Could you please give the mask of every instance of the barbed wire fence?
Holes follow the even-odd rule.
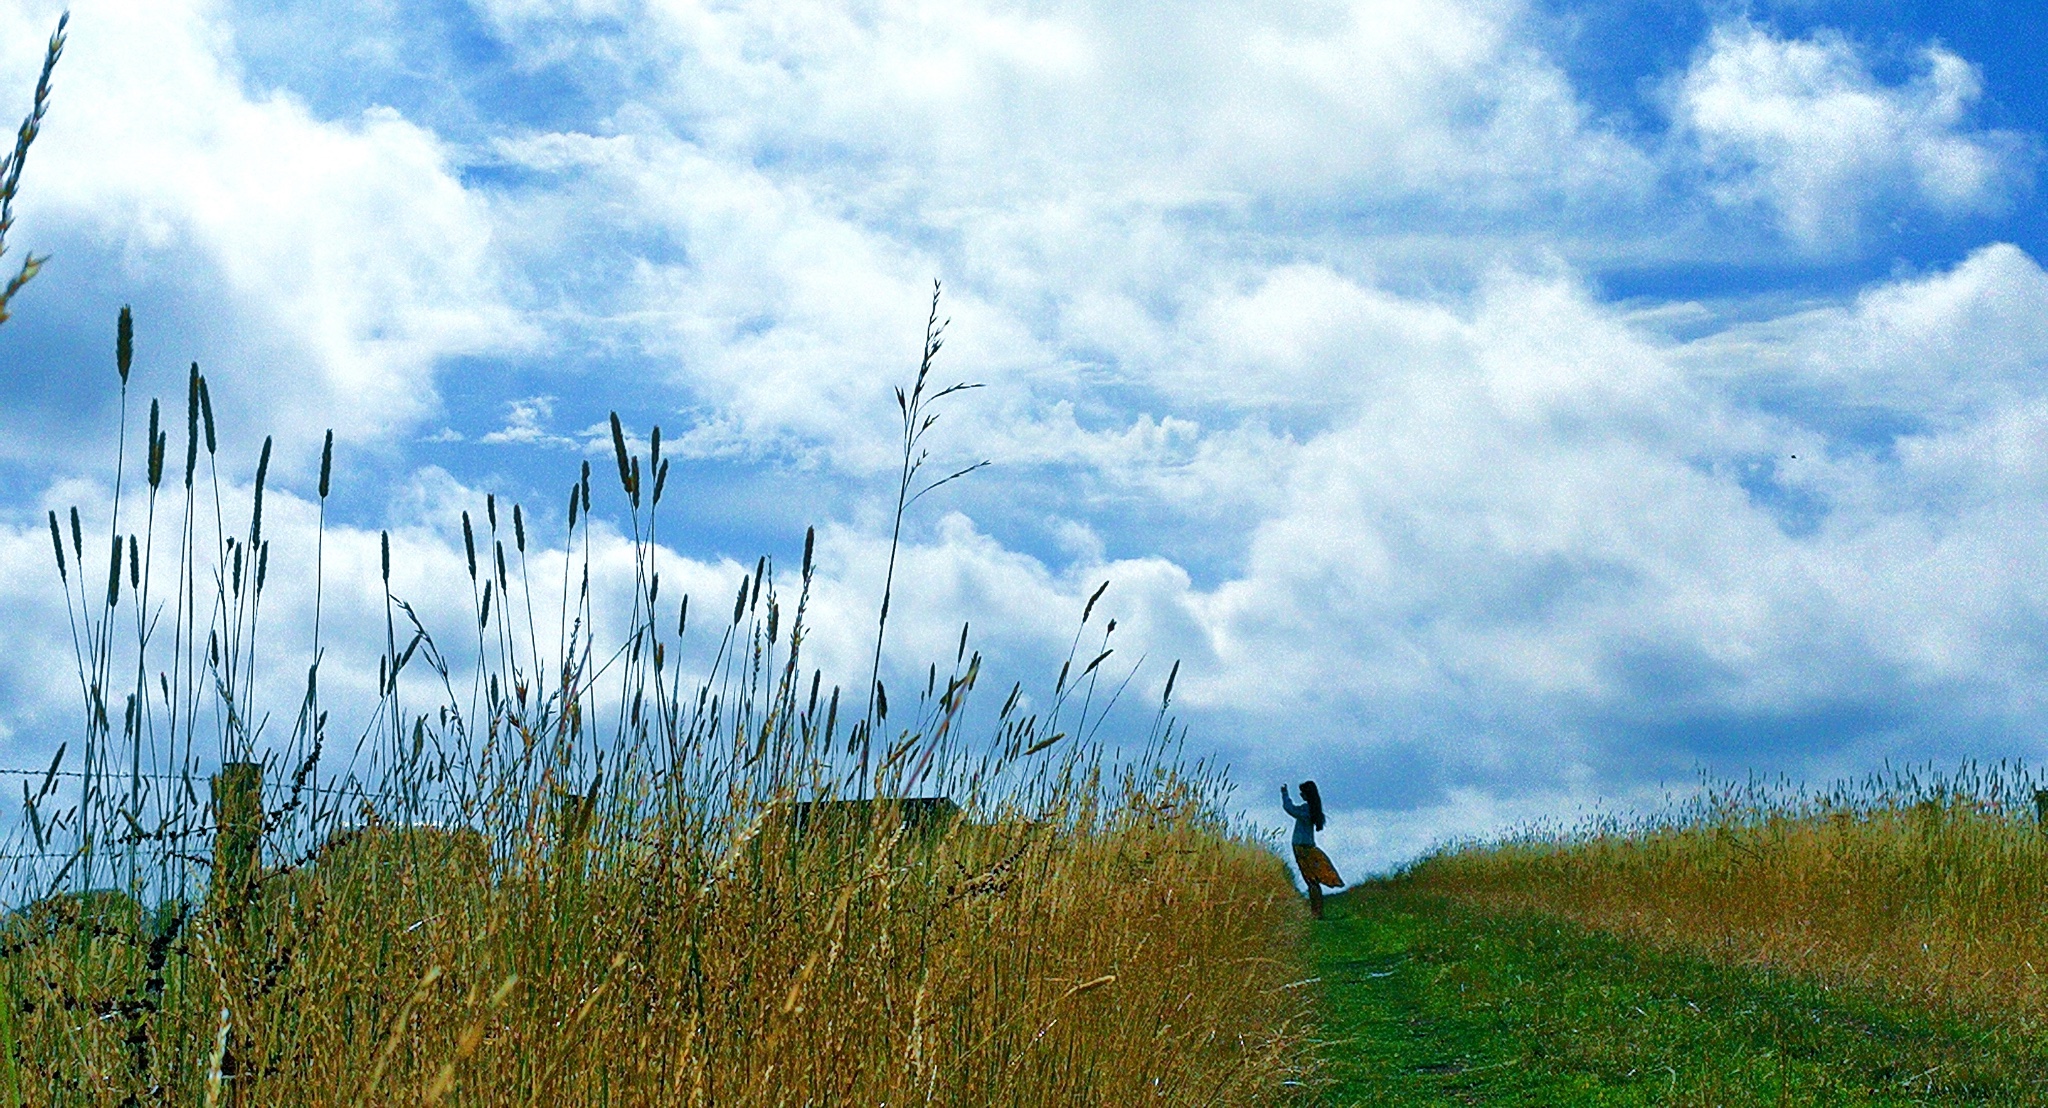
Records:
[[[209,884],[214,839],[227,827],[217,812],[217,773],[115,772],[0,765],[0,797],[10,793],[12,781],[22,782],[21,804],[7,804],[0,818],[0,912],[17,910],[58,892],[120,891],[143,900],[189,899]],[[455,796],[383,791],[350,779],[338,784],[312,784],[303,773],[275,778],[256,763],[254,812],[260,823],[260,863],[285,868],[306,863],[334,836],[385,822],[398,812],[398,822],[443,826],[464,825],[465,804]],[[101,804],[109,810],[95,813],[84,809],[86,782],[116,782],[128,787],[127,804]],[[66,782],[75,783],[79,792],[67,798]],[[75,840],[70,850],[57,847],[58,840]]]

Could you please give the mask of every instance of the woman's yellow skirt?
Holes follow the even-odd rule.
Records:
[[[1317,846],[1296,844],[1293,849],[1298,868],[1305,882],[1332,888],[1342,888],[1344,883],[1326,854]]]

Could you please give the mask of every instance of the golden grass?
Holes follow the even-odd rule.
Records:
[[[796,601],[786,609],[767,558],[740,581],[728,623],[711,616],[708,671],[681,676],[690,601],[661,595],[654,519],[667,470],[656,429],[643,460],[613,435],[632,539],[632,616],[613,646],[592,643],[589,467],[570,490],[561,581],[529,585],[527,520],[520,507],[461,516],[476,621],[459,636],[465,674],[390,588],[391,543],[381,543],[387,624],[375,705],[336,738],[321,696],[318,620],[303,701],[289,735],[258,742],[263,713],[251,686],[269,548],[261,529],[267,439],[244,528],[221,506],[211,402],[196,366],[188,387],[185,485],[163,485],[167,437],[152,403],[143,504],[121,515],[119,466],[104,589],[76,513],[48,518],[86,696],[81,768],[24,787],[24,822],[0,857],[0,879],[21,909],[0,923],[0,1105],[960,1105],[1272,1103],[1309,1062],[1297,944],[1305,917],[1280,860],[1230,828],[1223,775],[1180,759],[1168,684],[1148,735],[1120,755],[1094,741],[1122,687],[1105,670],[1112,620],[1074,669],[1093,598],[1049,696],[1013,687],[997,712],[969,710],[982,667],[964,628],[950,669],[898,694],[894,717],[878,680],[847,699],[850,709],[802,662],[813,553],[807,538]],[[906,820],[884,798],[938,797],[958,803],[957,818]],[[165,526],[177,554],[168,605],[147,571]],[[338,767],[322,753],[353,736],[359,753]],[[279,580],[320,585],[315,560]],[[322,529],[331,457],[322,452]]]
[[[313,867],[269,884],[265,900],[237,925],[204,908],[192,923],[196,956],[172,963],[162,1012],[129,1018],[102,1010],[111,997],[146,995],[150,951],[110,909],[104,938],[77,932],[0,964],[19,1010],[12,1029],[22,1103],[201,1103],[213,1068],[245,1105],[404,1104],[1255,1104],[1276,1101],[1283,1077],[1297,1073],[1304,1013],[1292,945],[1303,915],[1276,857],[1180,819],[1086,831],[959,826],[935,841],[882,834],[869,843],[752,841],[723,859],[603,850],[580,880],[536,855],[495,878],[424,838],[363,843],[344,866]]]
[[[2019,767],[1963,768],[1954,778],[1923,783],[1906,775],[1814,797],[1753,791],[1743,800],[1723,791],[1679,818],[1585,833],[1452,848],[1417,863],[1401,880],[1493,909],[1540,911],[1617,933],[1738,963],[1765,965],[1874,988],[1918,1003],[1972,1013],[2029,1029],[2048,1023],[2048,835],[2036,820],[2032,779]]]

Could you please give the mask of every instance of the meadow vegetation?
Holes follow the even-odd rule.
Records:
[[[1454,846],[1417,862],[1394,882],[1405,889],[1497,912],[1533,911],[1726,963],[1769,967],[1867,989],[1926,1008],[1963,1013],[2027,1033],[2048,1023],[2048,791],[2023,764],[1965,765],[1954,772],[1891,770],[1822,793],[1759,782],[1703,789],[1696,799],[1667,813],[1631,822],[1607,820],[1562,833],[1528,833],[1503,842]]]
[[[489,498],[461,518],[473,620],[440,641],[391,586],[393,545],[381,540],[385,626],[373,707],[348,723],[330,722],[318,615],[309,655],[293,658],[262,620],[265,590],[281,579],[323,588],[323,564],[272,567],[263,516],[272,444],[266,438],[246,485],[229,479],[206,377],[190,368],[182,442],[152,399],[145,429],[131,427],[132,324],[124,308],[115,347],[123,413],[108,505],[48,515],[53,557],[71,623],[83,725],[43,772],[22,778],[22,817],[0,861],[12,911],[0,929],[0,1105],[1256,1104],[1273,1102],[1305,1067],[1308,1014],[1297,945],[1306,919],[1280,860],[1229,823],[1222,772],[1184,759],[1167,692],[1124,750],[1098,740],[1129,678],[1110,676],[1111,634],[1090,598],[1052,689],[977,698],[983,667],[964,623],[956,656],[891,702],[879,674],[846,701],[805,655],[812,540],[788,590],[767,557],[739,579],[727,606],[663,594],[656,520],[670,473],[658,428],[639,446],[612,420],[616,483],[583,473],[567,487],[561,580],[535,581],[527,568],[544,544],[523,507]],[[620,531],[632,535],[630,618],[601,643],[590,559],[593,503],[618,496]],[[929,423],[936,312],[916,382],[902,394],[908,506]],[[253,678],[258,666],[306,674],[290,725],[272,725]],[[708,636],[709,669],[685,674],[679,660],[689,635]],[[328,435],[317,485],[323,551],[334,440]],[[900,799],[946,797],[911,819]]]
[[[2036,1037],[2015,1029],[1757,966],[1729,965],[1688,951],[1656,948],[1545,913],[1477,908],[1398,882],[1372,882],[1329,899],[1327,921],[1312,932],[1329,1054],[1325,1103],[1350,1105],[1473,1104],[1551,1108],[1561,1105],[1641,1106],[1826,1105],[2036,1105],[2048,1080],[2048,1053]]]

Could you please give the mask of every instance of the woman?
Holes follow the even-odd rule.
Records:
[[[1282,785],[1283,810],[1296,821],[1292,839],[1294,856],[1307,889],[1311,913],[1317,919],[1323,918],[1323,887],[1341,888],[1344,883],[1327,856],[1315,843],[1314,833],[1325,826],[1324,812],[1316,784],[1310,779],[1299,784],[1303,803],[1298,805],[1292,801],[1286,785]]]

